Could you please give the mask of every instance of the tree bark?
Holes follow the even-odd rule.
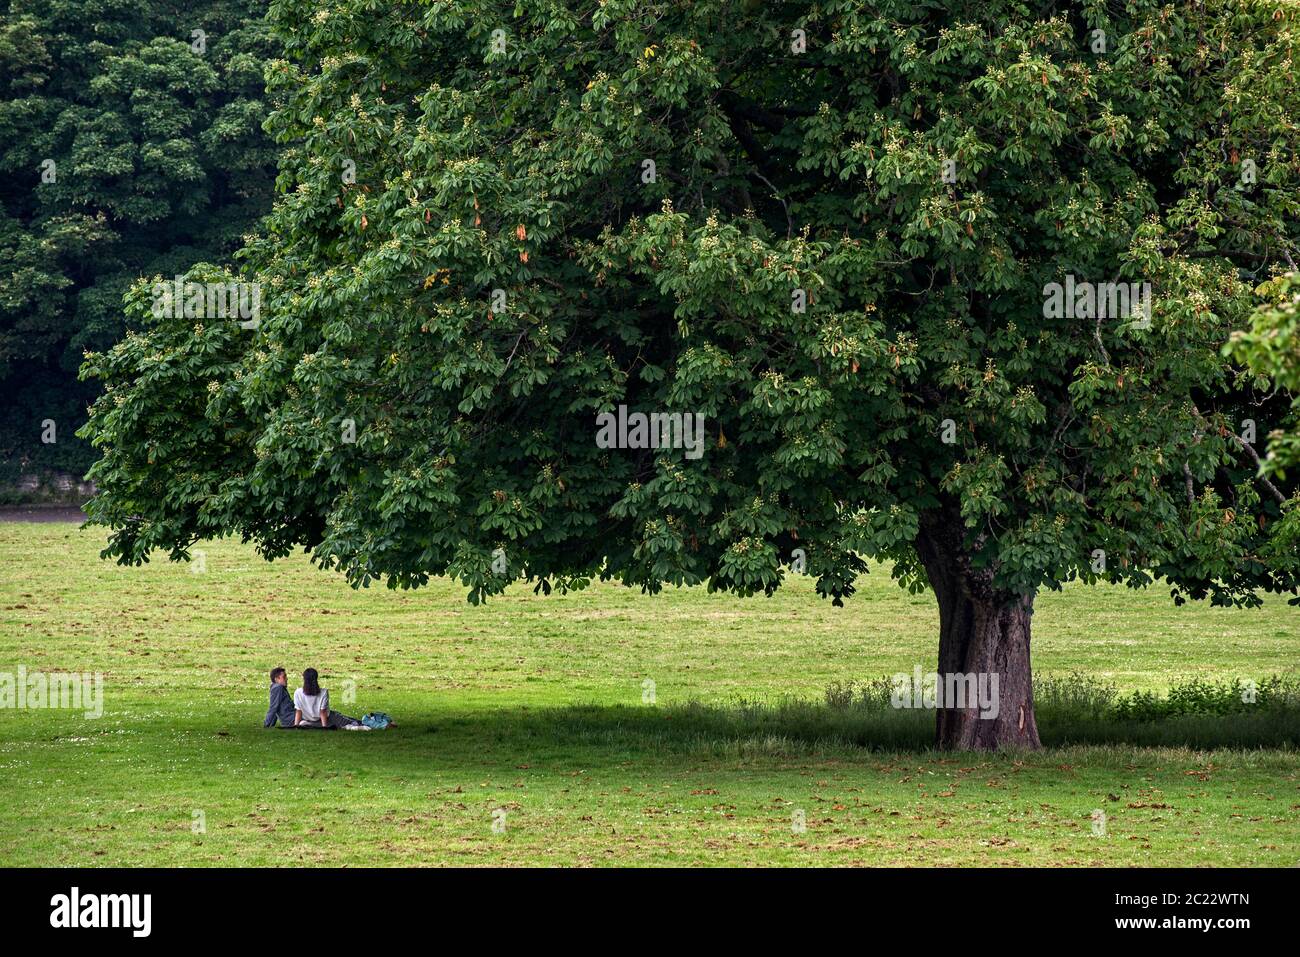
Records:
[[[937,688],[941,689],[970,688],[969,675],[984,683],[986,705],[982,707],[978,695],[965,695],[964,707],[956,707],[952,700],[941,700],[936,711],[936,746],[945,750],[1037,749],[1041,747],[1034,713],[1030,656],[1030,631],[1034,594],[1017,594],[993,589],[991,571],[974,568],[962,550],[958,523],[945,523],[946,529],[924,522],[916,545],[939,605],[940,629]]]

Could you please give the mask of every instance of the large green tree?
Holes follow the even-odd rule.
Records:
[[[10,397],[0,412],[0,484],[27,470],[58,469],[80,474],[93,462],[93,451],[74,437],[95,390],[76,377],[85,349],[103,349],[120,338],[124,327],[122,296],[139,275],[180,273],[199,260],[226,260],[240,245],[242,235],[272,204],[275,150],[264,130],[263,67],[275,45],[263,21],[265,0],[0,0],[0,385]],[[54,442],[41,442],[46,419],[55,422]]]
[[[283,0],[269,14],[288,52],[267,74],[284,103],[269,124],[285,147],[275,211],[244,250],[244,279],[263,283],[264,319],[254,331],[227,320],[159,319],[85,366],[106,387],[86,431],[101,451],[92,519],[112,528],[107,554],[129,564],[163,548],[178,560],[201,537],[239,533],[272,559],[300,546],[359,585],[418,586],[439,573],[459,576],[474,602],[522,577],[543,592],[603,576],[655,592],[666,584],[768,594],[802,568],[834,602],[850,596],[870,557],[890,562],[903,587],[934,589],[939,608],[938,672],[999,675],[999,717],[981,720],[975,707],[939,709],[938,744],[959,749],[1038,745],[1029,665],[1033,595],[1076,578],[1169,588],[1174,598],[1248,604],[1297,586],[1295,487],[1258,474],[1247,418],[1266,430],[1290,402],[1219,355],[1259,302],[1254,289],[1297,253],[1296,5],[1282,2],[813,2],[584,0],[519,3],[346,0],[318,10]],[[705,449],[602,448],[596,416],[617,409],[704,415]],[[1148,310],[1102,313],[1082,292],[1118,282],[1151,285]],[[144,324],[155,292],[142,284],[128,298]]]

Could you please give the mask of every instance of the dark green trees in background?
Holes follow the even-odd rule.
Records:
[[[0,486],[10,486],[19,475],[54,469],[80,476],[94,459],[89,446],[74,436],[97,389],[76,378],[85,351],[103,348],[120,339],[125,327],[122,295],[138,276],[175,275],[198,261],[226,261],[256,219],[270,207],[276,153],[261,127],[268,113],[263,101],[263,65],[274,48],[263,21],[264,0],[0,0],[0,395]]]

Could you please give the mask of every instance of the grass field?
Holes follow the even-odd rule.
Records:
[[[571,865],[1300,865],[1300,753],[1294,748],[1210,751],[1120,745],[1055,747],[1033,755],[978,756],[866,749],[771,717],[753,727],[717,719],[738,699],[772,702],[791,696],[819,702],[830,683],[933,666],[938,617],[930,595],[908,596],[877,568],[845,608],[832,608],[801,578],[771,599],[739,599],[690,590],[648,596],[610,584],[543,599],[524,587],[479,609],[466,604],[462,587],[442,581],[418,592],[355,591],[301,557],[270,565],[234,541],[204,545],[204,572],[162,561],[129,570],[99,560],[103,534],[64,524],[0,523],[0,670],[103,672],[104,717],[57,710],[0,710],[0,865]],[[1040,596],[1033,624],[1037,674],[1088,673],[1127,689],[1159,689],[1188,676],[1233,679],[1296,671],[1300,660],[1300,611],[1275,598],[1256,611],[1173,606],[1164,591],[1073,587]],[[401,727],[371,734],[263,731],[268,671],[316,666],[341,711],[386,710]],[[356,704],[339,701],[345,681],[356,681]],[[1093,810],[1106,812],[1105,835],[1093,835]],[[646,679],[654,682],[655,704],[642,703]]]

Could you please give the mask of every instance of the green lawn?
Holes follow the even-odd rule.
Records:
[[[829,683],[933,666],[938,616],[929,595],[909,596],[878,568],[844,609],[819,600],[803,578],[770,599],[737,599],[690,589],[651,597],[610,584],[542,599],[526,588],[476,609],[453,582],[417,591],[353,590],[299,557],[270,566],[237,542],[208,543],[203,574],[163,561],[130,570],[98,560],[103,536],[70,524],[0,524],[0,670],[103,672],[106,713],[96,721],[63,710],[0,711],[0,865],[479,864],[1295,865],[1300,862],[1300,754],[1296,750],[1198,751],[1120,746],[1059,748],[1020,757],[887,753],[771,732],[710,737],[682,706],[795,696],[819,700]],[[1159,689],[1189,676],[1230,679],[1296,671],[1300,656],[1300,611],[1275,598],[1256,611],[1173,606],[1165,591],[1074,587],[1039,597],[1034,623],[1034,665],[1040,674],[1088,673],[1127,689]],[[262,731],[268,669],[317,666],[341,711],[386,710],[402,724],[390,732],[317,734]],[[1107,814],[1106,835],[1093,836],[1092,810]],[[356,704],[339,701],[346,680],[356,681]],[[645,679],[654,681],[656,705],[642,704]],[[492,829],[496,809],[504,809],[504,833]],[[791,827],[796,811],[806,817],[806,832]]]

